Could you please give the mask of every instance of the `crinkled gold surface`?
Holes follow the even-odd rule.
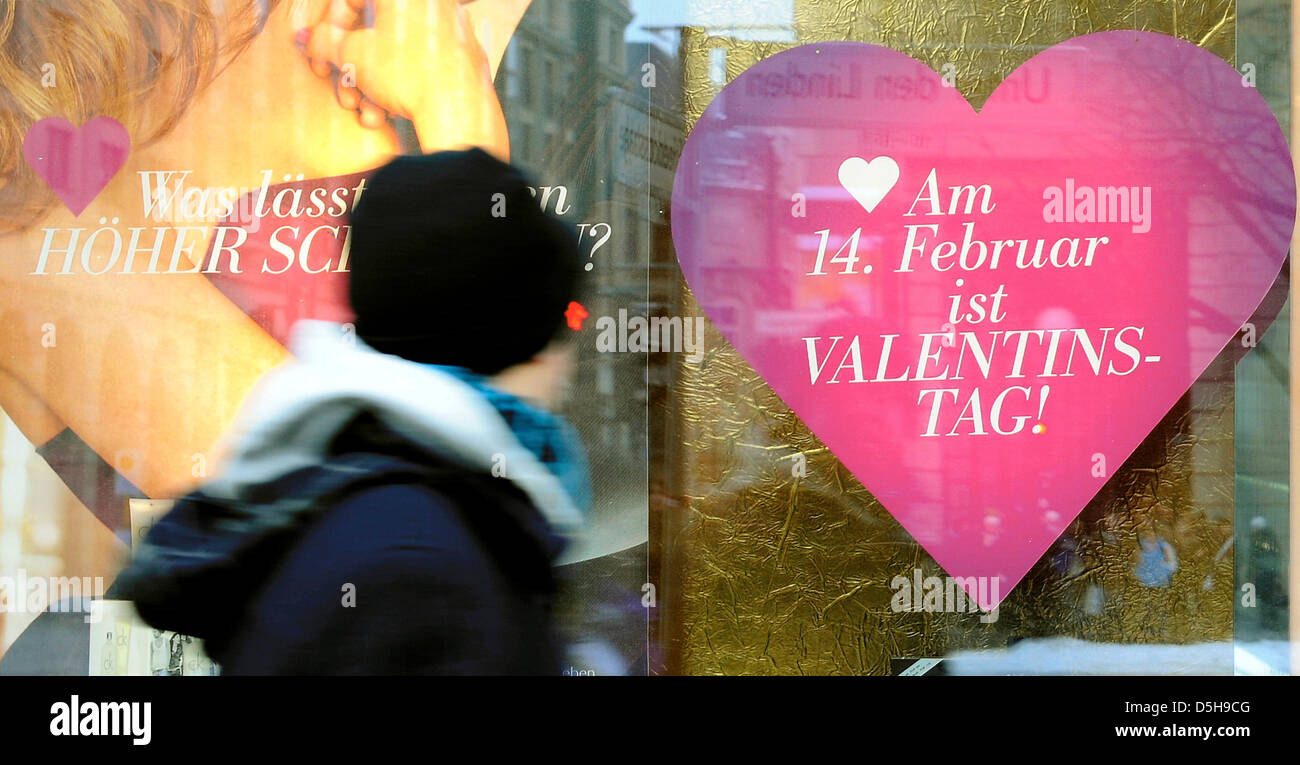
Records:
[[[929,576],[944,573],[711,327],[703,364],[682,363],[668,414],[674,416],[677,453],[657,535],[663,554],[660,636],[665,653],[663,668],[669,673],[782,674],[888,673],[891,658],[943,656],[955,650],[1004,647],[1014,638],[1062,635],[1103,642],[1183,643],[1230,639],[1233,631],[1232,553],[1220,553],[1233,534],[1233,366],[1225,359],[1216,362],[1109,481],[1059,541],[1003,603],[997,623],[983,625],[976,614],[894,613],[889,580],[919,567]],[[889,45],[934,67],[954,64],[957,86],[978,108],[1001,80],[1036,52],[1071,36],[1110,29],[1135,28],[1181,36],[1233,61],[1234,2],[1136,2],[795,0],[797,41],[859,40]],[[693,29],[682,35],[686,118],[693,123],[719,89],[709,79],[710,48],[727,49],[727,80],[788,44],[733,40]],[[1143,588],[1132,574],[1138,529],[1149,527],[1176,546],[1181,563],[1170,588]],[[800,452],[807,458],[807,478],[792,478],[791,461]],[[683,286],[683,315],[698,315],[700,310]]]

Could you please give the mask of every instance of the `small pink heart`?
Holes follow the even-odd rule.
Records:
[[[74,215],[80,215],[124,165],[130,152],[130,138],[124,126],[115,119],[101,116],[91,119],[79,128],[63,118],[51,117],[40,120],[29,129],[23,142],[23,153],[28,164]]]

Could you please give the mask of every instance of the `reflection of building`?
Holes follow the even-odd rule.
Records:
[[[497,87],[510,130],[512,160],[540,177],[567,183],[578,183],[577,174],[594,170],[594,128],[601,123],[600,103],[607,87],[626,87],[623,33],[632,16],[626,0],[534,0],[517,29],[497,74]]]
[[[589,328],[600,316],[617,316],[620,308],[635,316],[670,312],[677,283],[667,218],[677,156],[684,137],[675,57],[647,43],[624,44],[624,32],[633,17],[626,0],[535,0],[516,31],[496,79],[511,136],[512,160],[528,171],[539,186],[565,186],[567,194],[553,193],[551,208],[560,207],[575,224],[589,224],[581,240],[592,259],[587,303]],[[578,391],[584,408],[572,413],[593,451],[611,450],[623,456],[617,464],[638,466],[628,478],[643,492],[645,478],[646,408],[655,388],[667,387],[663,364],[654,364],[647,384],[648,359],[642,354],[596,354],[594,328],[582,344],[583,381],[593,389]],[[652,65],[653,87],[647,87],[647,64]],[[610,237],[602,242],[605,230],[596,223],[610,225]]]
[[[673,313],[678,280],[668,221],[675,167],[685,135],[680,117],[669,105],[676,97],[675,66],[657,49],[647,45],[629,46],[628,75],[632,88],[607,92],[608,119],[603,134],[603,150],[612,160],[607,186],[608,208],[625,255],[616,269],[609,272],[611,290],[632,314],[659,315]],[[652,363],[649,370],[646,403],[669,386],[670,363]],[[653,67],[655,88],[642,87],[646,63]]]
[[[579,339],[579,372],[566,413],[580,432],[591,464],[595,505],[588,532],[594,558],[560,569],[567,596],[559,608],[560,622],[586,646],[639,674],[646,671],[646,621],[651,615],[641,602],[648,567],[646,490],[662,439],[651,437],[650,427],[668,418],[649,415],[650,407],[663,399],[669,384],[663,373],[675,355],[596,351],[599,318],[668,312],[678,280],[666,221],[673,176],[684,133],[678,109],[677,65],[673,56],[645,45],[625,45],[624,34],[633,17],[627,0],[533,0],[506,52],[495,82],[510,131],[512,158],[540,187],[551,187],[547,209],[559,211],[581,229],[580,242],[589,259],[588,285],[582,301],[589,314]],[[646,87],[645,64],[653,64],[655,88]]]

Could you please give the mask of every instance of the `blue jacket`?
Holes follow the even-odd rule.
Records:
[[[196,492],[184,498],[152,530],[134,561],[113,588],[135,602],[142,617],[153,626],[199,637],[224,674],[559,674],[560,650],[550,619],[556,587],[551,565],[564,544],[525,494],[511,482],[453,465],[390,432],[372,417],[360,416],[338,436],[324,464],[296,471],[256,490],[254,507],[238,506]]]

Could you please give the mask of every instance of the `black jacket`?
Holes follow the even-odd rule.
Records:
[[[196,492],[186,497],[152,529],[132,566],[125,571],[114,588],[135,602],[142,617],[153,626],[202,638],[209,655],[229,674],[559,674],[561,652],[550,621],[555,584],[551,566],[563,543],[522,491],[508,481],[455,467],[385,429],[374,418],[362,416],[340,433],[323,465],[295,472],[257,490],[254,502],[234,506]]]

